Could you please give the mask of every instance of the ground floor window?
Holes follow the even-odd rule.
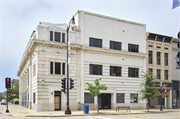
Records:
[[[117,93],[116,98],[117,96],[116,101],[118,103],[124,103],[124,94]]]
[[[93,96],[88,93],[85,93],[84,96],[84,103],[94,103],[94,99]]]
[[[138,94],[130,94],[130,103],[138,103]]]

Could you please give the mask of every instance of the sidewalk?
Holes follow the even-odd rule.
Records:
[[[116,110],[99,110],[99,112],[101,113],[97,114],[97,110],[91,110],[90,109],[89,114],[84,114],[83,110],[77,111],[71,111],[72,114],[70,115],[65,115],[64,112],[66,111],[51,111],[37,112],[34,110],[23,107],[18,105],[10,104],[9,105],[9,113],[5,113],[6,109],[6,106],[3,106],[3,111],[2,113],[4,114],[13,116],[18,117],[57,117],[74,116],[83,116],[88,115],[88,116],[105,115],[121,115],[138,114],[145,114],[149,112],[146,110],[132,110],[129,112],[128,112],[125,110],[119,110],[119,112],[116,112]],[[150,112],[148,113],[159,113],[173,112],[177,111],[180,112],[180,109],[165,109],[161,112],[161,111],[158,110],[160,109],[150,109]]]

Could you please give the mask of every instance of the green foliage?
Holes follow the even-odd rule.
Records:
[[[12,88],[12,92],[8,92],[8,100],[12,100],[16,98],[20,99],[19,98],[19,84],[16,84],[15,87]]]
[[[149,74],[149,71],[145,71],[147,72],[142,72],[145,74],[141,75],[144,79],[144,80],[140,85],[141,90],[139,91],[138,92],[143,96],[138,99],[141,100],[152,100],[157,97],[160,97],[161,95],[158,90],[154,85],[153,87],[153,83],[155,83],[155,81],[152,81],[158,78],[157,77],[151,74]]]
[[[94,82],[95,84],[95,86],[91,85],[93,84],[87,83],[85,83],[89,86],[84,90],[86,90],[90,91],[90,93],[93,97],[97,96],[101,94],[99,91],[102,90],[107,90],[107,86],[106,88],[105,84],[101,84],[100,86],[99,80],[100,82],[101,78],[98,79],[97,77]]]
[[[19,101],[15,101],[14,104],[19,104]]]

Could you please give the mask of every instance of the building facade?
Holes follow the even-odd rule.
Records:
[[[70,110],[82,110],[84,104],[89,104],[91,109],[114,109],[118,106],[129,106],[133,109],[146,109],[146,101],[139,101],[140,94],[138,92],[140,89],[139,85],[141,84],[143,80],[140,76],[142,71],[146,71],[146,26],[143,24],[132,22],[107,16],[97,14],[84,11],[77,11],[75,15],[74,14],[76,26],[71,28],[69,35],[69,39],[71,43],[71,52],[69,68],[69,76],[73,79],[75,84],[73,89],[69,93]],[[66,93],[61,92],[61,79],[66,77],[67,71],[66,63],[67,53],[67,39],[66,32],[67,24],[57,24],[42,22],[40,22],[36,29],[32,34],[24,53],[21,62],[17,75],[19,76],[20,92],[19,97],[20,105],[39,111],[66,110]],[[104,84],[109,88],[105,91],[101,91],[102,94],[97,98],[93,98],[85,89],[87,86],[86,82],[93,83],[96,78],[103,78],[99,83]],[[97,108],[97,101],[99,105]]]
[[[171,61],[172,67],[172,73],[171,77],[173,78],[171,78],[173,83],[172,98],[172,108],[179,108],[180,106],[179,100],[180,94],[180,90],[179,92],[180,88],[180,39],[174,38],[172,44],[172,58],[171,56],[172,62]]]
[[[172,73],[171,60],[171,46],[173,39],[173,37],[166,36],[158,34],[147,32],[146,35],[147,58],[147,63],[146,61],[147,66],[147,70],[154,75],[158,76],[157,77],[157,79],[155,81],[159,83],[154,84],[158,89],[160,92],[160,82],[161,82],[166,85],[167,89],[167,91],[169,94],[170,95],[169,98],[164,97],[162,102],[160,99],[162,98],[156,98],[150,102],[150,106],[154,108],[159,108],[161,101],[162,103],[164,108],[168,109],[170,108],[171,110],[172,106],[172,82],[171,77]]]

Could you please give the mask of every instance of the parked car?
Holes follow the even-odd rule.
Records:
[[[6,105],[6,99],[2,99],[1,101],[1,105]]]

